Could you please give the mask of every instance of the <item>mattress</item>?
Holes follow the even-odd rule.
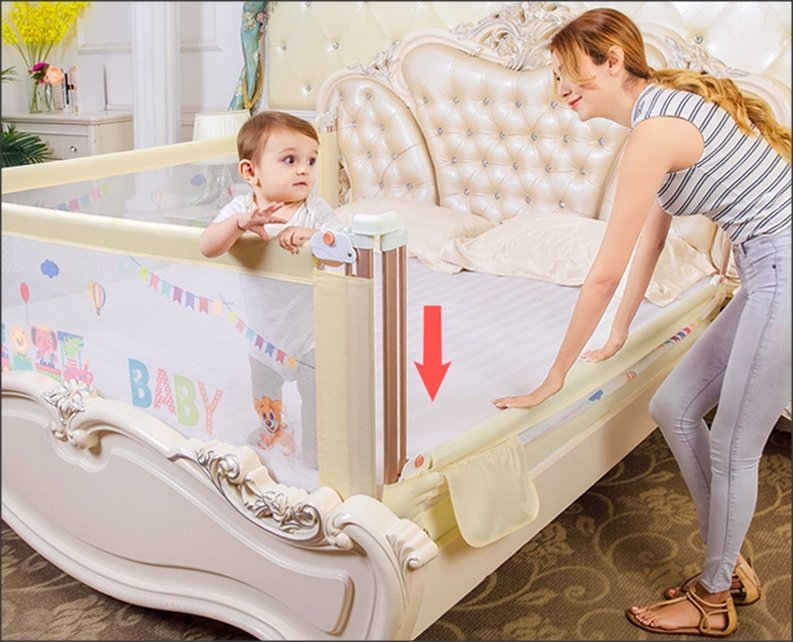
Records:
[[[518,277],[501,276],[465,271],[454,274],[438,273],[411,257],[407,263],[407,398],[408,456],[436,451],[468,432],[474,432],[501,413],[491,402],[497,397],[527,392],[541,383],[557,354],[578,296],[579,288]],[[650,365],[663,352],[664,344],[681,331],[685,335],[697,321],[692,316],[692,303],[712,296],[715,278],[707,276],[685,291],[677,301],[662,307],[643,299],[631,324],[631,334],[636,335],[641,329],[656,328],[648,342],[631,351],[617,368],[619,377],[592,378],[592,386],[576,386],[577,390],[564,390],[556,396],[565,397],[564,409],[537,423],[533,423],[521,435],[522,442],[527,443],[578,413],[589,403],[601,401],[631,375]],[[425,306],[439,306],[442,323],[442,362],[451,364],[433,400],[429,394],[414,364],[423,363],[424,313]],[[620,300],[613,298],[586,348],[601,347],[606,340]],[[603,368],[602,364],[585,364],[593,372]],[[382,402],[382,390],[378,388],[378,409]],[[376,332],[375,346],[380,346],[380,333]],[[622,357],[618,355],[609,361],[618,362]]]

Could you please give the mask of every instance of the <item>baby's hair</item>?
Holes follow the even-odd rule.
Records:
[[[308,121],[288,113],[280,111],[264,111],[254,115],[245,122],[239,131],[237,138],[238,159],[254,160],[264,147],[271,134],[279,130],[287,130],[302,134],[314,140],[319,144],[319,138],[315,129]]]

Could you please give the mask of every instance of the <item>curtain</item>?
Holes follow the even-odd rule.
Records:
[[[269,10],[268,2],[264,1],[243,2],[242,16],[240,34],[244,63],[236,89],[227,110],[247,110],[252,113],[254,108],[261,97],[263,85],[263,68],[260,50],[260,42],[264,34]]]

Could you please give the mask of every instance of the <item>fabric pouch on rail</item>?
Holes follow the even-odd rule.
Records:
[[[539,511],[539,501],[534,484],[530,476],[524,447],[517,437],[512,437],[501,444],[451,464],[436,471],[445,476],[456,521],[464,541],[473,547],[483,547],[529,524],[536,518]]]

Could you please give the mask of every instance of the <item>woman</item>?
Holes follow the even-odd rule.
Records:
[[[609,358],[621,348],[654,269],[673,215],[703,214],[721,226],[730,237],[741,285],[731,301],[688,352],[651,399],[650,410],[676,459],[695,505],[705,550],[703,570],[696,578],[666,592],[667,600],[645,607],[633,607],[625,612],[630,622],[651,632],[728,636],[737,625],[733,594],[746,604],[759,597],[759,581],[739,552],[755,508],[759,461],[765,442],[791,395],[791,213],[790,132],[775,120],[766,102],[741,93],[731,81],[687,70],[654,70],[647,65],[641,33],[630,19],[614,9],[589,10],[562,28],[551,40],[552,66],[559,96],[585,121],[599,116],[632,128],[619,169],[616,197],[599,252],[582,287],[560,350],[543,383],[530,393],[494,400],[499,408],[534,407],[558,391],[602,317],[636,246],[636,257],[606,344],[582,355],[594,362]],[[718,404],[710,431],[702,417]]]

